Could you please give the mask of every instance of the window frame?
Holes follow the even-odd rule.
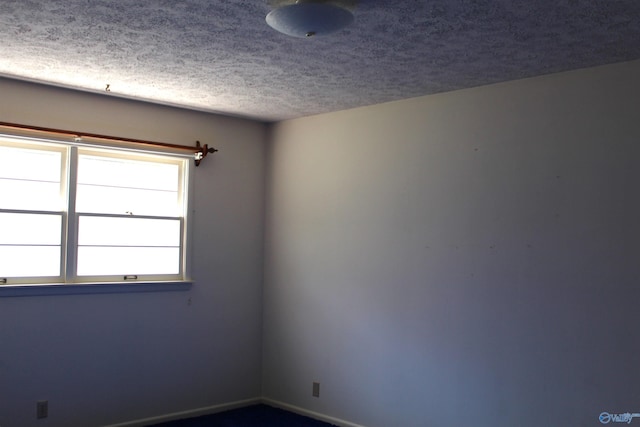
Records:
[[[63,293],[69,293],[73,288],[79,292],[108,292],[168,290],[176,290],[187,289],[193,281],[191,277],[190,252],[192,236],[192,206],[194,187],[194,168],[188,160],[194,156],[163,150],[152,150],[98,143],[90,143],[76,139],[44,138],[0,132],[0,145],[13,147],[55,151],[61,153],[60,198],[61,202],[60,211],[50,211],[1,208],[0,212],[32,213],[54,215],[60,215],[61,221],[60,276],[34,277],[7,277],[5,282],[0,276],[0,295],[18,296],[36,294],[59,293],[62,288],[67,289]],[[178,191],[181,205],[176,217],[145,215],[136,215],[136,218],[154,218],[180,220],[179,272],[175,274],[154,274],[77,276],[77,260],[79,244],[78,237],[79,220],[81,216],[106,216],[102,214],[76,212],[76,198],[78,163],[79,153],[131,160],[160,162],[179,165]],[[112,215],[116,217],[124,217],[124,215]],[[108,291],[105,286],[112,287]]]

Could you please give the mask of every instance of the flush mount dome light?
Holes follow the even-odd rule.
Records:
[[[341,29],[349,25],[354,19],[352,12],[347,8],[333,2],[321,1],[299,1],[295,3],[281,6],[271,11],[266,17],[267,24],[276,30],[287,35],[297,37],[309,37],[325,35]]]

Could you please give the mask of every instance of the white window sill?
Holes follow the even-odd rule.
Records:
[[[141,282],[126,282],[92,283],[56,284],[9,285],[0,285],[0,298],[5,297],[20,297],[37,296],[60,295],[93,294],[127,293],[150,292],[186,291],[191,288],[193,281],[171,281],[165,282],[155,281]]]

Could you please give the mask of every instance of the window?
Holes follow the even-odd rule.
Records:
[[[10,284],[74,283],[140,281],[181,281],[186,279],[186,249],[189,162],[183,157],[33,140],[16,137],[0,136],[0,283]]]

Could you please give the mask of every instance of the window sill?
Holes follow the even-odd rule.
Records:
[[[0,285],[0,298],[7,297],[21,297],[38,296],[61,295],[95,294],[129,293],[152,292],[186,291],[191,288],[193,281],[173,281],[165,282],[153,281],[145,282],[141,281],[136,283],[128,282],[94,283],[54,284],[12,285]]]

